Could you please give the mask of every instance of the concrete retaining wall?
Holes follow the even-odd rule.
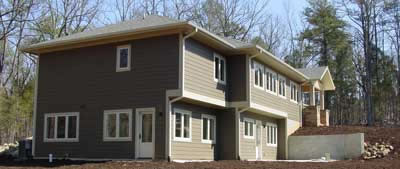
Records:
[[[300,160],[319,159],[325,156],[325,153],[330,153],[331,159],[341,160],[348,159],[356,158],[360,156],[364,151],[363,145],[364,143],[364,133],[355,133],[357,134],[335,135],[327,135],[305,136],[289,136],[288,142],[289,156],[289,160]]]

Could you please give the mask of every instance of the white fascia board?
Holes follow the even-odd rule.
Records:
[[[257,104],[252,102],[251,104],[250,102],[250,108],[253,108],[258,110],[261,111],[274,115],[279,117],[286,118],[288,117],[288,113],[277,110],[272,108]]]

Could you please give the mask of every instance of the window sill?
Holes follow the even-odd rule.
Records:
[[[43,143],[44,142],[79,142],[79,139],[44,139]]]
[[[267,144],[268,147],[277,147],[277,144]]]
[[[215,141],[209,140],[204,140],[202,139],[201,143],[206,144],[215,144]]]
[[[190,138],[179,138],[175,137],[173,141],[180,142],[192,142],[192,139]]]
[[[283,99],[287,99],[287,97],[282,95],[280,95],[278,94],[279,97]]]
[[[219,84],[226,85],[226,81],[224,81],[217,79],[214,78],[214,81]]]
[[[272,95],[277,96],[277,93],[269,90],[266,90],[266,92]]]
[[[250,139],[254,140],[254,136],[244,136],[245,139]]]
[[[260,86],[258,86],[254,84],[254,87],[257,89],[264,91],[264,88]]]
[[[128,67],[129,68],[118,68],[117,67],[116,72],[123,72],[132,70]]]
[[[298,102],[294,100],[289,100],[293,103],[298,104]]]
[[[128,138],[103,138],[103,141],[106,142],[125,142],[132,141],[132,138],[130,137]]]

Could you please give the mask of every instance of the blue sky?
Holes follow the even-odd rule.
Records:
[[[276,14],[282,17],[286,15],[285,12],[285,8],[284,6],[288,4],[293,11],[293,12],[298,13],[300,14],[307,5],[307,1],[305,0],[270,0],[268,7],[271,9],[271,13]]]

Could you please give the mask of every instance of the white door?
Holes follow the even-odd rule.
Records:
[[[154,148],[154,144],[153,146],[154,140],[154,117],[154,109],[137,109],[137,121],[136,125],[137,141],[138,143],[136,149],[137,147],[137,157],[140,158],[153,158]]]
[[[257,160],[261,160],[262,158],[262,122],[258,120],[256,122],[256,158]]]

